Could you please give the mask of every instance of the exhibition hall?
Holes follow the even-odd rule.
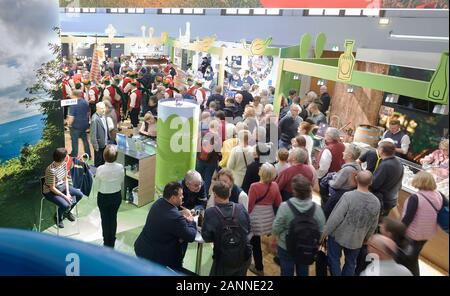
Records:
[[[60,0],[24,1],[0,0],[0,138],[0,276],[245,276],[252,277],[275,276],[449,276],[449,102],[449,21],[448,0],[320,1],[298,0],[206,1],[68,1]]]

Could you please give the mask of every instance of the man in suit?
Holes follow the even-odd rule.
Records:
[[[145,225],[134,246],[136,255],[176,270],[182,270],[182,264],[185,253],[187,242],[194,242],[197,231],[196,224],[190,211],[186,209],[179,211],[177,208],[181,206],[183,199],[183,188],[181,184],[177,182],[171,182],[166,185],[163,192],[163,198],[158,199],[151,208],[147,217]]]
[[[106,117],[105,118],[106,107],[103,102],[96,103],[96,113],[94,113],[91,119],[91,125],[90,130],[91,138],[91,142],[94,149],[94,163],[95,167],[99,167],[99,166],[104,164],[103,152],[110,139],[109,130]]]

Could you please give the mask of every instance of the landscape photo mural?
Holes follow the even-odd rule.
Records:
[[[0,51],[0,133],[0,227],[7,227],[32,229],[38,225],[41,194],[40,177],[44,175],[45,168],[52,162],[52,153],[55,148],[64,146],[64,133],[62,107],[60,107],[61,93],[59,86],[62,77],[59,36],[59,6],[57,0],[0,0],[0,38],[1,42]],[[54,212],[54,208],[46,204],[44,211],[46,219],[43,228],[53,224],[51,216]]]

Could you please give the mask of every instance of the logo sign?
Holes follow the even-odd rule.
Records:
[[[64,100],[61,100],[61,106],[63,107],[67,106],[76,105],[77,103],[77,99],[68,99]]]
[[[353,69],[355,64],[355,59],[353,55],[353,49],[355,42],[354,40],[345,40],[345,50],[343,54],[342,53],[338,61],[338,70],[337,79],[341,81],[351,81]]]

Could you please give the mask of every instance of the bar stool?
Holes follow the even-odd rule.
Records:
[[[40,179],[41,187],[41,193],[42,197],[40,202],[40,206],[39,223],[38,231],[41,232],[41,227],[43,219],[42,216],[43,208],[43,204],[44,200],[46,200],[45,196],[43,192],[43,188],[45,181],[45,177],[41,177]],[[71,236],[80,234],[79,217],[78,208],[78,204],[76,204],[75,207],[76,213],[76,217],[77,231],[76,233],[69,235]],[[56,227],[57,236],[59,236],[59,228],[57,224],[53,225]],[[56,214],[58,211],[58,206],[55,205],[56,210]]]

